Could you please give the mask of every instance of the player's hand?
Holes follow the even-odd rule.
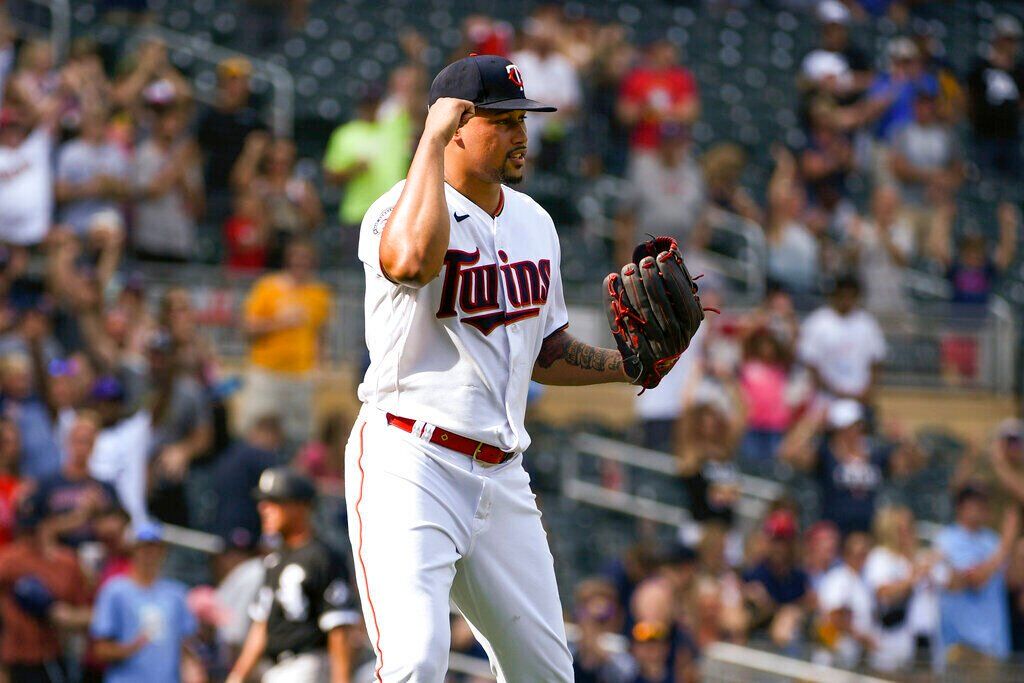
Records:
[[[457,130],[475,115],[475,108],[472,102],[455,98],[439,98],[429,109],[424,126],[424,136],[430,139],[435,139],[447,144],[452,138]]]

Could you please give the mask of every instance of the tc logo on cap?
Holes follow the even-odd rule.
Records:
[[[521,73],[515,64],[509,64],[505,67],[508,74],[508,79],[521,89],[525,88]]]

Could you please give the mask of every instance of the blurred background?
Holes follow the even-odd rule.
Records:
[[[534,386],[528,416],[534,443],[526,459],[548,528],[580,681],[612,683],[687,681],[1019,680],[1024,674],[1024,548],[1017,509],[1024,500],[1021,314],[1024,298],[1021,234],[1024,5],[1008,0],[645,0],[553,3],[446,0],[0,0],[0,659],[15,682],[19,666],[60,666],[60,680],[102,680],[102,666],[88,642],[90,606],[106,581],[132,566],[123,532],[158,519],[171,546],[161,572],[190,588],[189,607],[200,623],[182,680],[223,680],[237,653],[268,548],[250,492],[264,467],[289,465],[316,480],[319,535],[350,558],[344,502],[344,446],[358,408],[354,390],[366,363],[357,227],[370,203],[405,175],[423,121],[427,86],[443,65],[470,52],[506,55],[520,67],[529,96],[558,105],[559,113],[529,115],[529,172],[522,188],[551,213],[562,241],[562,271],[574,334],[610,346],[597,285],[647,233],[679,239],[706,304],[717,307],[669,379],[639,397],[627,386],[575,390]],[[80,589],[63,594],[59,578],[30,575],[79,611],[33,612],[23,568],[59,555]],[[483,652],[461,618],[453,614],[452,681],[490,680]],[[361,634],[358,680],[369,680],[371,649]]]

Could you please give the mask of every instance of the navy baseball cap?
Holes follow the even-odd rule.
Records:
[[[257,487],[252,493],[257,500],[264,500],[282,502],[288,501],[311,502],[316,498],[316,490],[312,481],[303,475],[287,467],[277,467],[264,470],[259,478]]]
[[[517,66],[506,58],[494,55],[471,55],[446,66],[435,78],[429,90],[429,104],[433,105],[439,98],[448,97],[471,101],[477,108],[489,110],[521,110],[543,112],[555,112],[556,108],[525,97],[525,90],[522,75]]]

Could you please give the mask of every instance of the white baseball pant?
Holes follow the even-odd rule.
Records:
[[[356,575],[367,630],[377,658],[374,680],[378,683],[443,683],[450,649],[450,602],[460,610],[489,656],[492,670],[500,682],[570,683],[574,678],[555,578],[553,560],[521,456],[499,465],[487,465],[388,425],[384,411],[364,405],[351,435],[346,450],[346,495]]]

